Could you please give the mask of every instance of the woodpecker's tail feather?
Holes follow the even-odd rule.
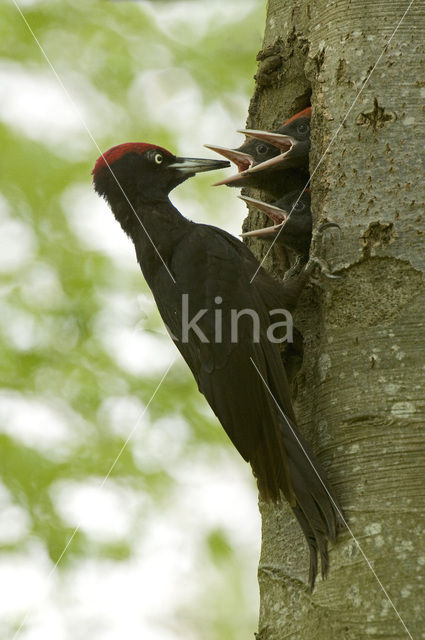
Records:
[[[337,534],[338,525],[340,524],[342,511],[323,469],[298,431],[291,425],[292,429],[282,420],[283,439],[291,478],[297,503],[292,509],[300,525],[309,546],[310,556],[309,582],[311,590],[313,590],[318,569],[318,554],[320,554],[322,579],[326,577],[329,568],[328,541],[335,542]]]

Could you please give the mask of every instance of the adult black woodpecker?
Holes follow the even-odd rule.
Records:
[[[308,170],[309,159],[311,106],[285,121],[279,129],[271,132],[248,129],[239,131],[250,138],[240,148],[232,149],[211,145],[204,145],[208,148],[224,156],[236,164],[239,172],[217,182],[215,186],[222,185],[241,187],[246,186],[267,189],[269,183],[291,183],[295,187],[303,188]]]
[[[279,502],[283,495],[288,500],[307,540],[310,552],[309,586],[314,587],[320,553],[322,576],[326,575],[328,568],[328,541],[336,539],[339,506],[324,472],[297,429],[287,380],[278,345],[268,334],[272,321],[268,312],[272,309],[293,309],[306,278],[302,275],[282,283],[276,281],[260,267],[254,256],[241,241],[217,227],[195,223],[185,218],[170,202],[168,195],[173,188],[196,173],[226,166],[225,162],[178,157],[158,146],[141,143],[129,143],[113,147],[98,159],[92,172],[95,191],[107,200],[115,217],[133,241],[138,262],[155,299],[160,313],[180,352],[190,368],[198,385],[229,437],[244,459],[250,463],[262,497],[267,501]],[[196,318],[197,329],[187,333],[187,320]],[[217,309],[222,313],[217,335]],[[234,313],[239,314],[236,336],[234,318]]]

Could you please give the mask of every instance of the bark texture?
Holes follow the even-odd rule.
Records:
[[[328,235],[321,254],[345,280],[338,282],[321,280],[322,286],[306,290],[295,322],[301,334],[293,386],[299,425],[310,441],[338,493],[351,528],[414,639],[425,638],[425,490],[425,383],[424,194],[424,61],[425,3],[415,1],[311,181],[314,222],[327,218],[341,224],[342,236]],[[407,7],[408,1],[328,0],[270,0],[263,48],[260,55],[255,89],[247,125],[254,128],[276,128],[288,117],[309,104],[313,107],[310,171],[314,170]],[[314,640],[405,639],[409,636],[348,531],[341,533],[338,543],[330,552],[331,569],[327,581],[318,580],[314,594],[308,593],[308,552],[291,510],[262,504],[263,540],[259,572],[261,604],[258,640]],[[282,253],[275,249],[265,263],[277,275],[283,271]],[[264,226],[265,218],[253,209],[245,228]],[[250,246],[260,259],[268,245],[252,240]]]

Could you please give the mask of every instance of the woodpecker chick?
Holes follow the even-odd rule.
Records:
[[[242,233],[240,237],[257,237],[268,241],[277,242],[294,251],[297,257],[295,264],[284,276],[288,278],[297,273],[306,263],[309,257],[312,238],[312,223],[311,200],[309,189],[303,192],[293,191],[271,204],[252,198],[244,196],[238,196],[245,202],[254,206],[265,213],[275,223],[270,226]],[[331,273],[328,264],[316,255],[313,260],[325,277],[333,279],[341,279],[342,276]],[[320,252],[321,241],[323,232],[331,227],[340,230],[340,226],[333,222],[325,222],[318,227],[314,236],[318,245],[316,249]]]
[[[293,191],[271,204],[241,195],[241,199],[263,211],[273,221],[273,225],[241,234],[241,237],[256,237],[267,240],[276,240],[292,250],[298,255],[308,257],[312,234],[311,196],[306,190],[300,195],[300,191]]]
[[[232,149],[210,145],[204,145],[208,148],[219,153],[236,164],[239,172],[218,182],[214,186],[225,184],[229,186],[261,186],[268,178],[280,179],[282,171],[286,173],[289,169],[300,169],[307,172],[309,159],[311,106],[291,117],[276,131],[270,132],[248,129],[239,131],[250,138],[240,148]]]

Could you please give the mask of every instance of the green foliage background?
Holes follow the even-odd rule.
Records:
[[[91,196],[90,173],[98,152],[81,122],[59,131],[63,114],[46,99],[46,83],[58,83],[12,1],[0,5],[0,72],[9,79],[14,74],[16,96],[3,94],[0,116],[1,174],[0,222],[5,243],[1,290],[0,370],[2,393],[0,456],[4,500],[27,514],[24,531],[1,544],[2,556],[17,557],[36,541],[47,551],[51,566],[58,561],[77,524],[64,517],[57,498],[56,488],[71,483],[101,482],[134,425],[132,413],[125,430],[117,428],[107,402],[147,403],[167,367],[130,371],[107,346],[107,336],[98,327],[125,324],[132,330],[148,334],[160,344],[169,342],[135,263],[96,246],[95,229],[77,234],[72,217],[81,196],[89,204]],[[240,117],[243,125],[255,71],[255,55],[261,43],[264,7],[262,2],[133,2],[29,0],[19,5],[102,151],[122,141],[147,140],[187,155],[202,155],[176,121],[160,118],[160,101],[174,98],[187,82],[205,112],[227,113],[229,118]],[[80,528],[59,564],[60,578],[85,558],[105,558],[120,563],[132,558],[134,540],[142,536],[151,516],[172,504],[181,488],[173,466],[204,457],[219,463],[223,455],[241,465],[205,405],[184,363],[178,358],[145,415],[150,430],[162,431],[165,444],[171,418],[184,423],[184,435],[173,453],[166,450],[153,461],[139,452],[144,447],[136,433],[112,470],[109,483],[141,496],[132,536],[102,542]],[[196,588],[191,588],[191,605],[177,613],[173,637],[237,640],[251,636],[255,628],[255,575],[246,573],[247,558],[224,528],[207,529],[201,548]],[[230,190],[210,190],[211,177],[205,176],[184,185],[184,196],[202,210],[203,220],[224,225],[229,215]],[[31,90],[38,104],[44,97],[52,131],[39,126],[39,118],[31,114]],[[15,613],[5,616],[1,627],[2,637],[10,637],[23,617]],[[49,437],[49,429],[57,418],[65,425],[68,436],[58,441]],[[12,408],[25,406],[26,428],[15,431]],[[164,74],[160,92],[152,91],[152,83],[144,84],[148,73]],[[41,408],[40,431],[31,436],[32,418]],[[205,142],[225,143],[209,131]],[[23,638],[32,625],[30,617],[22,630]],[[187,127],[205,127],[205,123],[193,121]],[[257,558],[250,558],[247,565],[252,569]],[[31,77],[31,88],[22,90]]]

